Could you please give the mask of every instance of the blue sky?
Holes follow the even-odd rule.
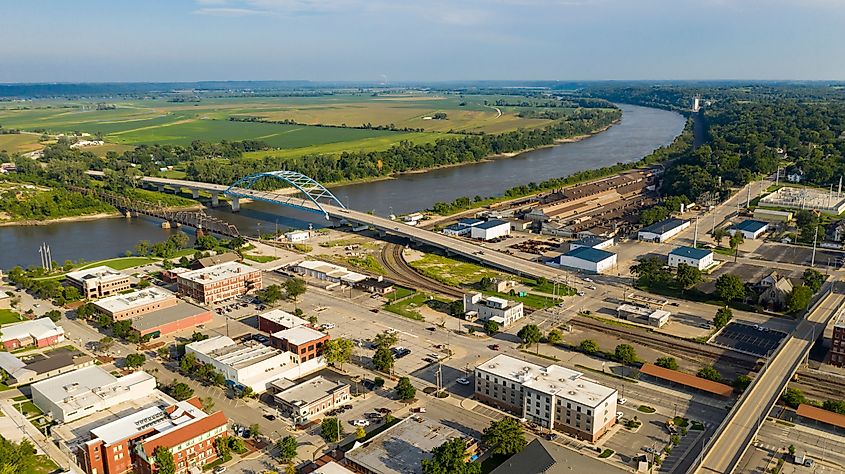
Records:
[[[411,80],[538,79],[582,80],[610,79],[845,79],[845,0],[311,0],[0,0],[4,20],[0,35],[0,82],[259,80],[275,79],[404,81]]]

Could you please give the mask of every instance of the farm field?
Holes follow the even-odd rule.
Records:
[[[25,153],[41,149],[44,146],[39,142],[40,134],[22,133],[20,134],[8,134],[0,135],[0,151],[4,151],[8,153]]]
[[[396,132],[388,135],[342,142],[308,146],[299,148],[266,150],[244,153],[245,158],[262,158],[268,156],[280,158],[289,158],[306,155],[323,154],[338,154],[344,152],[364,152],[386,150],[404,141],[414,144],[432,143],[439,139],[452,138],[460,135],[426,132]]]

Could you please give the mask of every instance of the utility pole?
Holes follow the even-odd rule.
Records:
[[[816,247],[818,234],[818,223],[815,228],[814,240],[813,244],[813,248],[811,262],[811,267],[814,267],[816,251]]]
[[[693,248],[697,248],[698,232],[698,218],[696,218],[695,223],[694,235],[694,239]]]
[[[746,208],[750,208],[751,190],[751,184],[749,184],[747,188],[747,197]]]

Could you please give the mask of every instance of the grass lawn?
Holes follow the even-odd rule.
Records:
[[[422,315],[415,309],[427,305],[428,301],[433,299],[441,304],[448,304],[448,300],[439,299],[423,293],[418,293],[395,303],[385,305],[383,309],[405,317],[416,320],[423,320]]]
[[[22,321],[24,320],[19,314],[9,309],[0,309],[0,325],[12,323]]]
[[[484,277],[499,278],[505,276],[505,274],[468,261],[456,259],[436,254],[426,253],[422,258],[408,263],[415,269],[427,276],[448,285],[458,287],[462,285],[468,285],[476,283]]]
[[[560,300],[556,300],[553,298],[529,293],[524,296],[508,295],[510,294],[495,292],[483,291],[482,293],[488,296],[495,296],[511,300],[522,302],[525,306],[536,309],[542,309],[555,306]]]
[[[373,255],[367,255],[364,257],[348,257],[343,260],[350,265],[368,272],[380,275],[385,275],[386,271],[383,266],[379,263]]]
[[[394,291],[386,294],[385,297],[388,301],[394,301],[403,299],[416,293],[416,291],[412,289],[406,288],[398,285],[394,287]]]
[[[277,259],[277,257],[271,256],[244,254],[245,259],[260,263],[265,263],[270,262]]]
[[[30,401],[27,401],[17,405],[18,410],[28,418],[36,416],[39,416],[43,414],[39,408],[35,404]]]
[[[118,257],[118,258],[102,260],[86,264],[74,270],[82,270],[92,268],[97,266],[104,265],[116,270],[122,270],[155,262],[159,261],[159,259],[150,257]],[[192,248],[189,255],[193,255],[194,251]]]
[[[35,459],[35,463],[32,469],[22,472],[22,474],[47,474],[55,471],[58,469],[58,465],[48,457],[45,455],[38,455]]]

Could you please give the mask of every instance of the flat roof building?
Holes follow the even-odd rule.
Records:
[[[669,322],[671,313],[661,309],[653,309],[645,307],[628,304],[621,304],[617,309],[617,316],[622,319],[636,322],[642,324],[660,328]]]
[[[760,208],[759,207],[754,210],[753,215],[754,219],[770,222],[790,222],[793,218],[793,212],[789,211],[782,211]]]
[[[176,305],[178,301],[176,295],[164,289],[153,286],[142,290],[138,290],[131,293],[114,295],[94,302],[95,307],[98,311],[111,317],[115,321],[127,319]]]
[[[690,221],[674,218],[671,218],[655,223],[638,231],[638,239],[642,241],[662,243],[667,241],[681,232],[690,226]]]
[[[211,310],[179,300],[176,305],[135,317],[131,321],[131,327],[142,337],[149,335],[154,338],[164,335],[185,330],[191,330],[201,325],[210,323],[213,319]]]
[[[757,238],[768,230],[769,224],[768,222],[757,220],[746,219],[746,220],[734,225],[726,231],[731,235],[733,235],[738,231],[742,233],[745,239],[753,240]]]
[[[701,392],[726,398],[731,396],[733,389],[731,386],[698,377],[674,370],[661,367],[651,363],[644,363],[640,370],[640,374],[655,379],[663,380],[672,384],[678,384]]]
[[[156,381],[154,377],[141,370],[120,378],[114,376],[98,366],[90,366],[50,378],[31,385],[33,403],[53,419],[62,423],[70,422],[128,401],[150,395],[156,388]]]
[[[309,380],[274,394],[274,399],[281,408],[283,415],[288,417],[297,425],[306,424],[316,417],[325,412],[347,403],[351,398],[349,385],[329,380],[319,375]]]
[[[497,219],[493,219],[470,227],[470,235],[472,239],[479,239],[487,241],[510,235],[511,226],[507,221]]]
[[[565,432],[594,443],[616,422],[617,391],[584,377],[582,373],[556,365],[544,367],[501,354],[477,366],[475,370],[475,395],[478,399],[513,412],[542,426]]]
[[[130,276],[106,266],[99,266],[88,269],[67,273],[65,276],[65,281],[72,286],[77,288],[83,298],[94,299],[112,295],[126,290],[130,288]]]
[[[304,362],[318,358],[323,355],[323,349],[325,344],[329,339],[328,335],[309,326],[302,325],[296,327],[276,332],[271,335],[271,345],[281,350],[295,354],[297,362]]]
[[[48,317],[42,317],[42,318],[3,325],[0,329],[0,342],[7,351],[11,351],[22,348],[32,346],[39,348],[50,346],[65,340],[65,336],[64,329],[56,324]]]
[[[668,256],[668,266],[676,268],[682,263],[696,268],[699,270],[703,270],[713,265],[714,261],[714,253],[710,250],[684,246],[673,249]]]
[[[232,299],[260,289],[262,288],[262,275],[260,270],[248,266],[237,262],[229,262],[176,275],[179,293],[205,304],[212,304]]]
[[[300,326],[309,325],[308,321],[298,317],[279,309],[276,309],[257,315],[258,329],[261,331],[272,333]]]
[[[592,247],[582,246],[574,248],[552,260],[553,263],[559,266],[588,272],[598,274],[604,273],[616,267],[617,263],[617,254]]]
[[[464,307],[463,308],[466,319],[471,320],[479,319],[483,321],[491,320],[496,322],[502,327],[507,327],[523,317],[524,313],[524,303],[511,301],[502,298],[493,296],[484,297],[481,293],[473,293],[465,294],[463,298]]]
[[[299,274],[320,280],[328,281],[337,284],[343,284],[352,286],[367,279],[367,276],[359,273],[350,271],[341,266],[321,261],[309,260],[298,263],[293,267],[293,271]]]
[[[604,250],[614,245],[614,238],[610,237],[588,236],[570,242],[569,250],[573,250],[582,247],[587,247],[602,250]]]

